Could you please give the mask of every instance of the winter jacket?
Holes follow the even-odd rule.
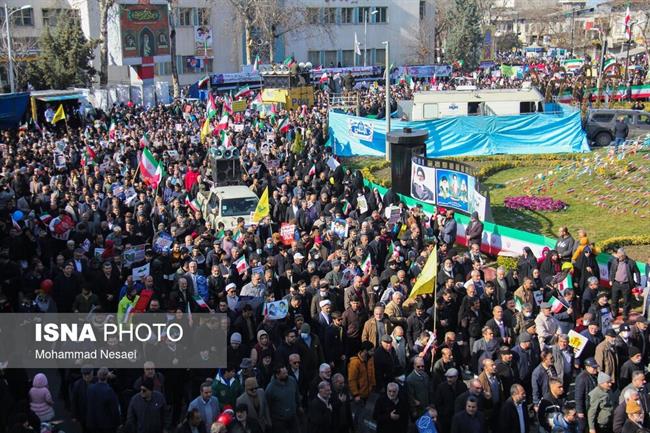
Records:
[[[224,379],[220,372],[216,377],[212,384],[213,395],[218,399],[220,405],[224,406],[227,405],[234,407],[236,400],[244,391],[241,384],[236,376],[228,380]]]
[[[367,399],[372,391],[376,384],[374,364],[374,357],[364,362],[358,356],[354,356],[350,360],[348,367],[348,379],[350,391],[353,397],[359,396],[363,399]]]
[[[300,395],[298,391],[298,386],[296,381],[293,377],[289,376],[285,382],[281,382],[274,376],[264,392],[268,403],[272,420],[288,421],[295,419],[300,402]]]
[[[38,416],[41,421],[48,421],[54,418],[55,413],[53,408],[54,402],[48,387],[48,381],[46,376],[42,373],[37,373],[33,380],[33,385],[29,392],[30,405],[30,409]]]

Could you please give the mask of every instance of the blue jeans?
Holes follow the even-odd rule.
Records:
[[[616,137],[614,141],[615,152],[616,151],[618,151],[618,147],[623,144],[624,144],[625,140],[625,138],[620,137]]]

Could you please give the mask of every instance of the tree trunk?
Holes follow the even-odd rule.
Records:
[[[269,57],[270,61],[269,63],[273,64],[275,59],[275,47],[276,37],[274,34],[271,38],[271,40],[269,42]]]
[[[252,64],[252,52],[253,40],[252,40],[254,28],[253,27],[253,20],[249,17],[245,17],[244,20],[245,20],[244,24],[245,28],[245,41],[246,45],[245,50],[246,56],[245,60],[245,64]]]
[[[169,9],[170,45],[171,68],[172,76],[172,89],[174,98],[180,98],[180,88],[178,74],[178,69],[176,59],[176,40],[175,17],[173,5],[173,0],[169,0],[168,5]]]
[[[100,83],[99,81],[100,88],[106,88],[108,81],[108,22],[108,13],[110,8],[113,4],[113,0],[102,0],[99,2],[100,10],[100,35],[101,39],[100,50]]]

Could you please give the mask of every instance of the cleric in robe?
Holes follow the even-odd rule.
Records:
[[[412,196],[416,199],[427,201],[433,201],[434,197],[433,192],[428,188],[425,185],[426,178],[422,167],[418,167],[416,170],[416,178],[412,183]]]

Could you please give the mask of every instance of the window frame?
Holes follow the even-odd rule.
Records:
[[[32,27],[35,25],[34,8],[30,7],[13,12],[13,15],[10,14],[11,22],[12,25],[18,27]],[[28,13],[29,23],[25,23],[25,19],[26,18],[25,14]]]
[[[179,7],[177,14],[178,18],[177,25],[180,27],[190,27],[194,25],[194,15],[193,8],[189,7]],[[184,15],[188,20],[183,19]],[[185,15],[189,12],[189,16]]]

